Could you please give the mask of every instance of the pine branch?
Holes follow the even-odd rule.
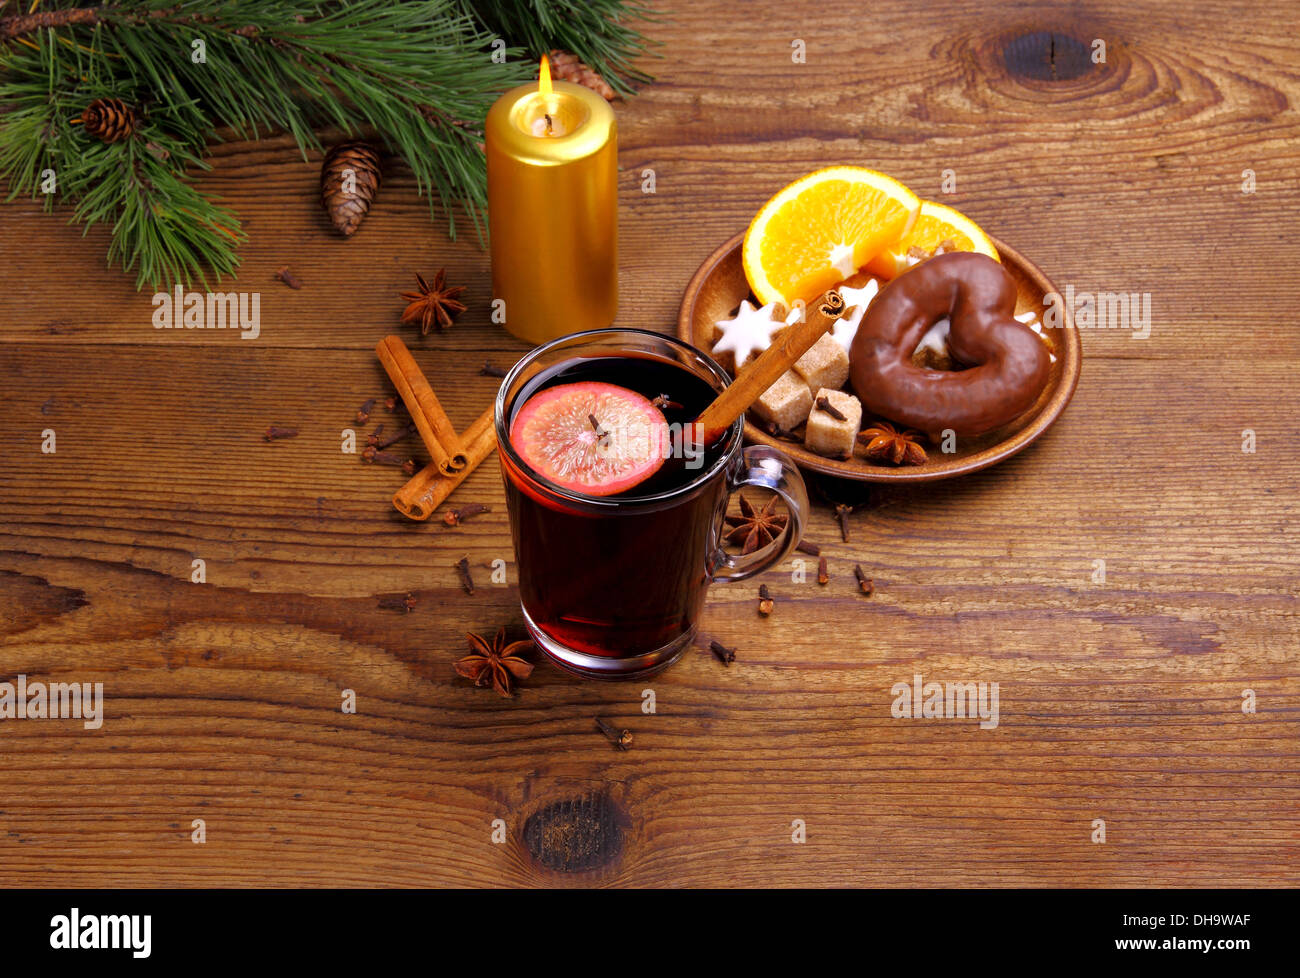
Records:
[[[197,152],[203,147],[203,134],[161,111],[157,117],[139,121],[130,139],[107,145],[79,131],[81,110],[96,98],[112,96],[117,90],[103,63],[66,37],[46,28],[31,45],[19,45],[0,54],[0,94],[9,109],[0,118],[0,171],[10,176],[10,199],[21,194],[37,195],[50,178],[56,192],[42,194],[47,212],[57,197],[74,204],[72,221],[90,227],[98,223],[111,223],[108,262],[120,261],[125,270],[136,269],[138,289],[146,283],[206,281],[209,274],[232,274],[238,262],[236,248],[245,238],[234,215],[197,192],[187,181],[187,170],[206,168]]]
[[[9,40],[16,37],[34,33],[41,29],[65,26],[71,24],[83,24],[92,25],[99,22],[99,8],[69,8],[68,9],[36,12],[25,15],[14,15],[0,20],[0,40]]]
[[[424,191],[431,185],[449,200],[473,198],[481,179],[468,186],[454,176],[482,166],[474,131],[498,92],[527,78],[530,67],[523,64],[494,64],[486,53],[490,38],[457,12],[453,0],[396,4],[383,0],[324,5],[230,0],[222,3],[190,4],[178,19],[167,10],[157,17],[130,19],[136,29],[112,33],[108,53],[115,54],[156,93],[169,98],[190,99],[247,139],[278,130],[290,131],[303,151],[320,147],[312,127],[319,124],[334,125],[349,133],[374,126],[392,151],[405,155]],[[207,63],[197,72],[191,62],[191,45],[197,38],[206,46]],[[207,11],[201,18],[188,11],[195,6]],[[435,159],[424,160],[431,148]]]
[[[185,168],[198,168],[214,125],[228,126],[245,139],[279,130],[292,133],[304,155],[320,146],[314,127],[332,125],[352,134],[373,129],[390,151],[406,159],[436,216],[440,204],[454,236],[453,204],[460,201],[479,229],[486,196],[479,128],[495,94],[528,78],[532,67],[524,61],[496,64],[488,54],[489,37],[450,0],[396,4],[381,0],[326,4],[249,0],[172,4],[156,2],[45,10],[35,27],[27,16],[0,21],[0,32],[36,31],[0,46],[0,96],[9,110],[0,115],[0,170],[9,178],[11,194],[38,192],[44,170],[56,172],[60,197],[75,204],[74,220],[89,225],[103,221],[114,225],[110,255],[138,270],[139,283],[204,278],[204,264],[220,275],[234,268],[242,233],[234,216],[207,201],[186,184]],[[91,100],[105,96],[121,97],[139,108],[143,123],[125,145],[103,146],[71,124]]]
[[[304,156],[320,147],[315,128],[332,125],[351,135],[372,131],[410,167],[435,216],[445,213],[453,237],[457,203],[481,231],[487,191],[481,137],[487,110],[500,92],[535,76],[532,54],[557,46],[573,51],[621,88],[645,76],[631,68],[629,59],[645,46],[639,35],[623,23],[625,13],[643,14],[642,0],[493,0],[479,5],[463,0],[333,0],[150,0],[82,6],[71,0],[53,0],[42,9],[0,19],[0,169],[10,185],[10,196],[43,194],[47,211],[55,195],[42,192],[48,170],[57,176],[58,198],[74,204],[74,222],[112,224],[110,258],[137,272],[137,286],[232,273],[243,234],[234,215],[197,191],[190,183],[218,126],[252,140],[279,130],[292,134]],[[139,123],[123,142],[103,145],[75,123],[92,100],[120,98],[138,110]],[[507,47],[505,61],[492,57],[491,45],[498,35],[530,48]]]

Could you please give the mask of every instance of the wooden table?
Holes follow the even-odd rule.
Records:
[[[262,335],[153,330],[151,297],[104,263],[105,233],[81,234],[27,201],[0,206],[4,288],[0,290],[0,679],[104,682],[105,722],[91,732],[74,720],[0,722],[0,883],[39,885],[1282,885],[1300,880],[1300,610],[1296,597],[1300,470],[1296,230],[1300,7],[1103,1],[1055,13],[1050,4],[939,2],[811,5],[676,3],[650,32],[663,43],[654,85],[621,106],[621,324],[671,331],[683,287],[699,262],[787,180],[830,162],[876,166],[961,209],[1039,263],[1063,289],[1151,293],[1150,337],[1119,329],[1085,331],[1083,380],[1064,418],[1033,448],[996,468],[954,482],[866,493],[843,543],[828,505],[819,504],[808,535],[830,556],[831,584],[792,584],[790,563],[766,575],[777,611],[759,620],[750,583],[712,589],[702,635],[740,648],[730,669],[700,647],[662,676],[633,685],[580,682],[544,662],[512,702],[452,674],[467,631],[523,630],[498,466],[486,464],[452,498],[493,508],[459,528],[403,521],[387,502],[403,475],[339,451],[358,404],[387,390],[372,347],[397,326],[401,290],[440,267],[469,289],[470,310],[443,336],[404,332],[459,426],[480,413],[497,389],[481,364],[510,365],[526,348],[489,323],[489,261],[468,234],[449,244],[405,170],[393,166],[370,217],[352,241],[333,236],[316,201],[318,160],[301,161],[286,138],[215,146],[206,187],[229,200],[251,236],[234,290],[261,291]],[[923,680],[999,683],[1000,723],[891,717],[892,686]],[[634,749],[618,753],[593,727],[597,715],[635,731]],[[453,566],[467,555],[478,587],[465,595]],[[299,427],[297,439],[263,443],[268,423]],[[875,579],[873,598],[855,593],[855,561]],[[287,263],[304,285],[294,292],[272,278]],[[418,601],[410,614],[381,606],[410,591]],[[56,454],[41,453],[44,430],[56,432]]]

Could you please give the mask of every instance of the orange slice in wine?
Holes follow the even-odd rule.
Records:
[[[567,490],[591,496],[607,496],[627,491],[645,481],[660,468],[668,454],[669,430],[662,412],[645,397],[629,389],[607,383],[586,381],[547,388],[529,398],[514,418],[509,437],[516,452],[538,475]]]

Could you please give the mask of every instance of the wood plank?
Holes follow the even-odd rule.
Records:
[[[552,877],[519,851],[509,861],[487,841],[492,817],[516,827],[542,801],[599,788],[632,820],[639,844],[593,878],[662,885],[678,881],[670,867],[689,858],[696,882],[719,880],[759,854],[776,864],[743,879],[815,884],[836,864],[837,880],[881,883],[934,880],[927,865],[971,882],[1108,883],[1280,880],[1290,836],[1282,813],[1297,776],[1294,564],[1298,458],[1241,455],[1234,431],[1219,432],[1221,462],[1170,458],[1160,472],[1179,486],[1158,505],[1126,492],[1150,466],[1103,431],[1110,403],[1159,420],[1151,438],[1196,426],[1201,398],[1225,387],[1262,432],[1284,431],[1284,408],[1262,394],[1248,368],[1170,404],[1141,383],[1145,362],[1114,362],[1041,444],[1000,469],[942,489],[877,493],[843,545],[827,508],[818,509],[810,535],[826,547],[835,580],[825,590],[770,573],[778,614],[760,623],[749,585],[713,588],[704,634],[741,647],[739,664],[727,671],[702,651],[663,676],[631,688],[583,685],[544,665],[511,708],[450,675],[464,629],[521,628],[497,474],[478,472],[470,485],[495,511],[456,530],[398,522],[383,510],[395,476],[339,457],[331,434],[261,445],[259,411],[346,416],[371,376],[332,400],[275,381],[300,375],[323,355],[284,350],[250,365],[196,351],[137,351],[131,386],[93,388],[98,355],[73,348],[59,362],[66,384],[82,393],[74,415],[39,418],[39,346],[7,348],[21,368],[5,376],[6,417],[56,425],[60,454],[10,457],[0,564],[10,597],[3,656],[34,675],[105,682],[109,718],[92,742],[76,735],[75,722],[17,725],[5,822],[18,840],[13,873],[61,864],[71,883],[90,861],[104,884],[268,879],[230,873],[229,856],[190,853],[189,818],[201,817],[247,860],[275,852],[273,879],[288,883],[528,882]],[[928,677],[997,681],[1006,692],[999,730],[889,718],[890,687],[919,669]],[[129,453],[138,430],[125,415],[149,391],[155,418],[187,418],[187,394],[207,378],[219,390],[227,374],[245,376],[239,424],[213,430],[201,454],[166,428],[151,439],[148,478]],[[462,595],[450,564],[464,551],[484,582],[492,559],[509,561],[508,585]],[[591,723],[607,713],[636,728],[635,754],[611,755]],[[1087,838],[1093,816],[1125,835],[1122,854],[1092,855]],[[817,854],[785,854],[788,818],[806,818]],[[378,608],[379,597],[412,590],[420,603],[410,616]],[[865,561],[879,588],[870,601],[855,595],[850,569]],[[111,816],[88,837],[75,813],[81,804]],[[89,466],[115,493],[86,492],[74,474]],[[193,554],[209,560],[208,585],[187,582]],[[360,716],[338,713],[340,689],[358,690]],[[642,684],[657,690],[659,714],[639,715]],[[1210,816],[1225,834],[1209,848],[1196,842]],[[1253,718],[1238,709],[1247,686],[1264,704]],[[1238,519],[1207,526],[1201,515],[1232,506]],[[1106,587],[1089,583],[1095,557],[1108,559]],[[1135,519],[1158,549],[1131,546]],[[76,806],[66,800],[67,776],[85,793]],[[701,837],[696,811],[722,826]],[[330,352],[344,378],[354,356]],[[134,787],[124,799],[116,782],[128,770]],[[109,865],[96,861],[97,846],[115,847]],[[51,479],[50,462],[73,474]]]

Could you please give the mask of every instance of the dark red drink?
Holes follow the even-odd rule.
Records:
[[[694,637],[710,582],[747,576],[782,558],[798,539],[806,498],[795,468],[780,452],[767,448],[742,449],[739,421],[715,444],[699,449],[688,426],[730,381],[724,371],[696,349],[658,334],[610,329],[564,337],[531,353],[510,372],[497,399],[496,427],[519,574],[520,597],[526,623],[539,647],[564,667],[584,675],[613,678],[643,675],[672,663]],[[772,488],[785,498],[792,524],[781,544],[737,559],[720,547],[720,526],[729,493],[746,484]],[[643,421],[664,438],[635,458],[632,476],[611,464],[609,479],[599,482],[593,446]]]
[[[520,581],[521,600],[534,624],[574,650],[595,656],[639,655],[660,648],[695,627],[704,600],[709,552],[714,544],[712,531],[727,495],[722,480],[703,481],[691,491],[683,491],[722,456],[718,446],[687,458],[683,451],[669,456],[653,476],[632,489],[602,498],[612,501],[647,500],[647,504],[604,513],[567,505],[528,491],[508,476],[505,481],[516,554],[521,567],[529,568]],[[717,394],[707,382],[673,362],[650,356],[588,357],[560,363],[539,374],[521,392],[516,405],[552,386],[596,379],[635,391],[652,400],[666,394],[668,403],[659,405],[666,421],[680,432]],[[671,498],[653,504],[651,497],[673,494]]]

